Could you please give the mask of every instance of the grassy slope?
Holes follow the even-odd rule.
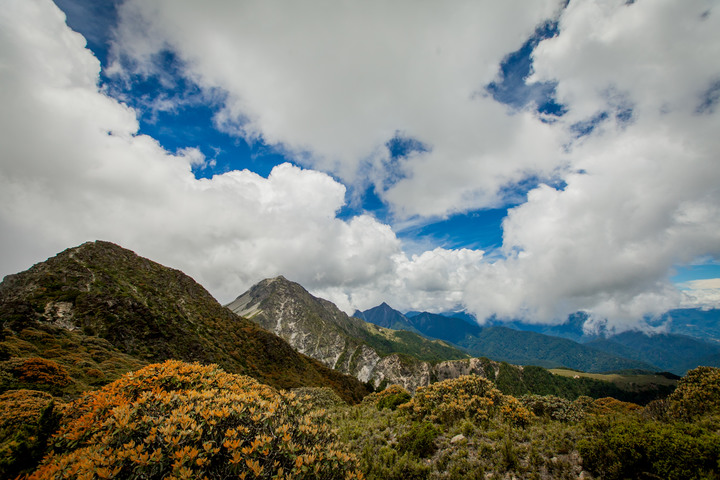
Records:
[[[297,352],[286,342],[248,320],[239,317],[223,307],[201,286],[182,272],[165,267],[108,242],[92,242],[65,251],[25,272],[7,277],[0,286],[0,314],[7,337],[18,336],[24,329],[52,325],[62,325],[80,335],[101,337],[121,353],[137,358],[140,362],[159,361],[171,358],[217,364],[229,372],[248,374],[267,384],[281,388],[305,386],[332,386],[345,400],[356,401],[366,394],[366,388],[354,378],[340,374]]]

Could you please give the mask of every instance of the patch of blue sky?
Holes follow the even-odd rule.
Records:
[[[480,249],[488,251],[498,249],[502,244],[502,221],[507,215],[507,207],[497,209],[485,209],[452,215],[445,219],[431,223],[413,226],[402,229],[397,232],[398,237],[405,242],[425,244],[450,249],[466,248],[473,249]]]
[[[609,114],[603,111],[597,114],[586,120],[578,122],[570,126],[571,131],[575,133],[577,137],[585,136],[588,135],[594,131],[596,127],[597,127],[609,118]]]
[[[567,183],[560,177],[554,178],[542,178],[536,175],[528,175],[519,181],[507,184],[501,187],[499,194],[505,204],[510,207],[518,205],[525,202],[530,191],[542,185],[547,185],[557,190],[563,190],[567,187]]]
[[[700,263],[677,266],[674,268],[675,272],[671,279],[671,281],[682,289],[687,289],[688,287],[682,285],[691,281],[709,279],[720,278],[720,261],[709,259],[707,261]]]
[[[101,84],[107,94],[133,108],[138,113],[139,133],[151,136],[170,152],[176,152],[186,148],[198,148],[206,158],[206,164],[194,167],[193,172],[197,178],[205,178],[232,170],[248,169],[266,178],[274,166],[291,161],[279,151],[261,142],[248,143],[243,139],[223,132],[215,127],[214,117],[222,105],[224,99],[221,92],[205,92],[184,76],[182,63],[172,51],[162,51],[154,59],[157,64],[156,75],[148,76],[133,75],[129,78],[108,76],[101,72]],[[81,0],[55,0],[57,5],[66,13],[68,26],[86,37],[88,47],[100,61],[103,68],[108,65],[110,40],[117,21],[117,0],[100,0],[93,2]]]
[[[558,34],[558,25],[556,21],[547,21],[538,27],[533,35],[524,43],[520,49],[507,55],[500,64],[500,80],[491,82],[484,89],[498,102],[520,109],[525,107],[533,102],[538,113],[551,116],[561,116],[567,112],[565,106],[556,102],[555,97],[556,82],[545,82],[527,83],[527,78],[532,72],[532,52],[542,40],[554,37]]]
[[[117,7],[123,0],[54,0],[54,2],[66,15],[68,26],[85,37],[88,46],[103,65],[107,65],[110,40],[114,27],[117,22]]]
[[[376,188],[374,184],[369,184],[359,193],[353,189],[357,187],[349,187],[346,196],[346,204],[341,208],[337,214],[338,218],[346,220],[359,215],[369,213],[378,220],[384,223],[389,223],[391,219],[391,214],[389,208],[377,193]]]
[[[701,95],[700,102],[696,109],[696,113],[701,114],[710,114],[714,113],[716,107],[720,102],[720,79],[711,84],[708,89]]]

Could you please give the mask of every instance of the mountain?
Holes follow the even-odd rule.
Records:
[[[0,347],[6,358],[3,367],[20,376],[28,369],[39,368],[33,364],[23,367],[21,356],[40,357],[45,363],[52,362],[66,371],[86,357],[95,358],[93,367],[109,382],[116,373],[147,363],[170,359],[217,364],[228,372],[247,374],[264,383],[281,388],[304,386],[331,386],[347,401],[357,401],[367,393],[366,387],[354,378],[328,368],[315,360],[297,353],[287,342],[223,307],[201,286],[182,272],[160,265],[112,243],[97,241],[71,248],[21,273],[7,276],[0,285],[0,318],[5,336]],[[49,351],[46,346],[50,342],[58,343],[61,338],[68,339]]]
[[[636,331],[627,331],[616,335],[591,341],[587,345],[600,350],[633,359],[650,362],[661,369],[679,375],[683,375],[688,371],[700,365],[705,366],[720,366],[720,345],[706,342],[688,336],[666,333],[652,334]]]
[[[707,342],[720,344],[720,309],[711,309],[707,310],[697,309],[676,309],[668,312],[660,318],[659,323],[665,324],[668,333],[683,335],[687,336]]]
[[[556,337],[565,338],[580,343],[585,343],[599,337],[604,333],[603,331],[593,334],[585,332],[583,328],[585,323],[588,319],[588,315],[584,312],[577,312],[568,316],[567,321],[561,324],[551,325],[529,323],[517,320],[508,322],[504,321],[495,321],[491,318],[489,323],[496,326],[502,326],[512,328],[516,330],[533,332]]]
[[[391,308],[388,304],[383,302],[382,304],[363,312],[356,310],[352,316],[381,327],[396,330],[405,330],[419,333],[408,321],[406,317],[399,312]]]
[[[406,322],[427,337],[440,339],[455,345],[474,356],[484,356],[500,361],[523,365],[536,365],[548,368],[553,368],[562,366],[573,369],[594,372],[631,369],[658,370],[655,366],[647,362],[622,357],[618,355],[589,347],[565,338],[561,338],[530,331],[522,331],[501,326],[482,327],[470,324],[462,319],[424,312],[408,318],[404,316]],[[372,309],[361,313],[370,321],[376,322]]]
[[[299,351],[320,361],[327,366],[355,376],[363,382],[370,382],[377,386],[384,382],[398,383],[412,389],[429,381],[431,365],[441,361],[468,358],[468,354],[440,340],[430,340],[410,331],[387,329],[347,315],[330,302],[313,296],[300,285],[281,277],[263,280],[228,304],[227,308],[239,315],[246,317],[283,338]]]
[[[462,345],[466,338],[477,336],[481,333],[482,328],[476,324],[470,324],[461,319],[452,317],[446,317],[442,315],[423,312],[409,319],[410,323],[419,331],[424,335],[433,338],[439,338],[454,344]]]
[[[647,385],[637,391],[605,381],[586,378],[578,379],[558,376],[541,367],[522,367],[484,358],[467,358],[468,354],[441,341],[429,339],[409,331],[387,329],[354,317],[349,317],[330,302],[313,296],[300,285],[281,276],[261,281],[228,305],[229,309],[256,322],[286,339],[298,350],[321,361],[326,365],[357,376],[361,381],[370,382],[379,390],[390,384],[398,384],[411,391],[418,387],[468,374],[475,374],[495,381],[503,393],[520,395],[528,393],[551,394],[573,399],[580,395],[596,397],[611,396],[628,400],[645,402],[669,393],[672,388],[649,380]],[[390,320],[389,324],[398,324],[403,316],[386,305],[382,305],[362,313],[370,319]],[[431,313],[412,318],[413,326],[428,331],[442,324]],[[469,324],[459,319],[450,319],[451,324],[467,332],[477,332],[478,326]]]

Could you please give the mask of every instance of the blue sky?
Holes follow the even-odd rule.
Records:
[[[720,246],[720,169],[716,168],[720,66],[706,60],[720,56],[720,15],[712,0],[694,0],[678,5],[648,1],[564,1],[428,4],[410,2],[311,4],[214,1],[201,5],[168,1],[12,0],[2,15],[3,143],[6,147],[0,162],[2,274],[16,272],[67,247],[97,238],[113,241],[192,275],[224,303],[263,278],[283,274],[348,311],[370,308],[384,301],[401,310],[468,310],[479,316],[557,323],[579,309],[620,329],[636,327],[646,317],[675,307],[717,307]]]

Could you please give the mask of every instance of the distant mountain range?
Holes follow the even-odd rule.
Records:
[[[632,369],[657,370],[654,366],[646,362],[634,360],[586,346],[570,340],[546,335],[534,332],[522,331],[500,326],[481,327],[477,324],[473,325],[462,319],[424,312],[408,318],[397,311],[393,314],[387,303],[355,314],[369,322],[384,321],[392,318],[395,325],[405,325],[416,330],[427,337],[442,339],[475,356],[484,356],[494,359],[522,365],[536,365],[548,368],[564,367],[591,372]]]
[[[353,375],[379,389],[389,384],[398,384],[411,391],[434,382],[469,374],[475,374],[492,379],[504,393],[518,395],[530,393],[559,395],[568,398],[586,395],[595,397],[610,396],[643,403],[668,393],[675,379],[647,375],[643,387],[615,384],[588,378],[571,378],[555,375],[540,366],[521,367],[504,362],[501,355],[471,359],[469,353],[449,342],[478,331],[478,326],[456,318],[448,318],[422,312],[410,319],[385,304],[350,318],[330,302],[312,295],[300,285],[281,276],[261,281],[226,306],[235,313],[248,318],[285,339],[300,352],[322,361],[325,365]],[[623,360],[612,361],[612,366],[627,367],[644,367],[645,363]],[[613,355],[587,348],[596,358],[614,358]],[[506,331],[528,337],[537,335],[496,327],[493,331]],[[555,339],[561,347],[572,342],[564,339]],[[363,321],[363,316],[375,319],[379,325]],[[429,333],[444,335],[442,339],[430,338]],[[552,366],[561,365],[552,361]]]
[[[652,334],[634,331],[608,336],[586,333],[582,328],[588,316],[580,312],[569,316],[566,323],[559,325],[537,325],[517,321],[500,324],[491,320],[488,326],[480,326],[472,321],[472,317],[464,312],[437,314],[413,311],[404,315],[384,303],[365,312],[356,311],[354,315],[369,322],[387,325],[417,332],[429,338],[442,339],[475,356],[484,356],[517,364],[531,364],[552,368],[560,366],[591,372],[637,369],[669,372],[680,375],[699,365],[720,366],[720,344],[714,336],[720,331],[720,310],[705,311],[693,309],[671,311],[656,321],[664,325],[670,333]],[[671,332],[686,332],[686,336]]]

